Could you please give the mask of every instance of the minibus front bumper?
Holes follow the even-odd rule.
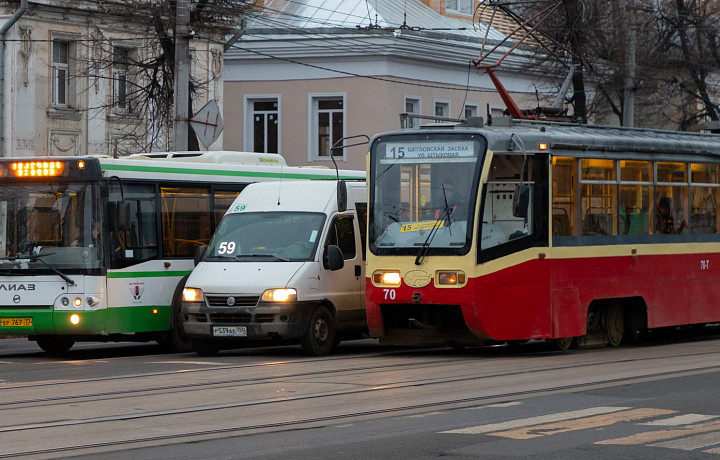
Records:
[[[189,337],[217,338],[233,340],[293,339],[301,337],[306,333],[309,319],[315,305],[311,302],[259,302],[255,307],[209,307],[203,302],[182,302],[183,330]]]

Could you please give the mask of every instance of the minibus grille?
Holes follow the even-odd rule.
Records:
[[[210,318],[211,322],[216,323],[250,323],[252,318],[251,319],[251,314],[247,313],[232,314],[216,313],[214,314],[210,314]]]
[[[227,295],[223,296],[211,296],[205,295],[208,306],[213,307],[252,307],[257,305],[259,300],[259,296],[231,296]],[[232,298],[232,300],[228,300]]]

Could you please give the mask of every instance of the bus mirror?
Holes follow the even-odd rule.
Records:
[[[131,204],[128,202],[118,202],[116,205],[116,225],[115,229],[118,231],[130,231],[131,213]]]
[[[323,262],[324,268],[329,270],[334,271],[344,268],[344,262],[343,255],[341,250],[338,246],[334,245],[329,245],[325,250],[323,257]]]
[[[530,187],[526,185],[516,185],[514,194],[513,199],[513,217],[527,218],[528,214],[528,209],[530,194]]]
[[[206,251],[207,247],[205,246],[198,246],[195,251],[194,260],[194,265],[197,266],[198,264],[202,259]]]
[[[347,210],[347,189],[345,181],[341,180],[337,182],[337,204],[338,212],[343,212]]]

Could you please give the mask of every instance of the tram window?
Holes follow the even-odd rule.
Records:
[[[584,181],[615,181],[615,164],[614,160],[596,159],[581,159],[581,179]]]
[[[163,246],[164,255],[171,257],[193,257],[196,247],[208,244],[211,236],[210,194],[208,190],[203,188],[169,187],[161,187]]]
[[[716,164],[694,163],[691,166],[691,182],[694,184],[720,184],[720,165]]]
[[[582,220],[581,235],[591,236],[606,235],[617,235],[617,225],[616,221],[617,211],[617,185],[615,179],[615,161],[602,159],[582,159],[581,164],[581,180],[589,183],[580,183],[580,195]]]
[[[688,188],[683,186],[657,186],[655,190],[655,196],[654,233],[659,234],[673,234],[686,233],[688,228],[687,219],[686,221],[687,211],[686,206],[688,194]]]
[[[640,182],[651,183],[653,179],[652,172],[652,163],[648,161],[620,160],[621,182]]]
[[[657,165],[657,182],[670,183],[688,183],[687,172],[687,165],[684,163],[658,162]]]
[[[716,187],[708,187],[692,186],[690,190],[691,211],[690,220],[690,232],[708,234],[717,233],[718,227],[718,218],[717,209],[718,195],[720,192],[720,188]]]
[[[531,174],[533,157],[520,155],[495,155],[492,161],[489,180],[484,192],[481,249],[487,249],[529,235],[532,230],[533,217],[532,213],[533,207],[532,202],[533,186]],[[526,217],[521,217],[514,215],[514,198],[516,191],[516,186],[521,183],[521,178],[524,185],[530,186],[530,197],[527,204]],[[526,168],[523,175],[523,164]]]
[[[552,232],[554,236],[566,236],[577,235],[576,226],[576,212],[575,189],[577,165],[577,160],[572,158],[562,157],[554,157],[552,169]]]
[[[621,184],[619,192],[618,214],[620,235],[627,235],[650,234],[650,200],[651,185],[627,185]]]

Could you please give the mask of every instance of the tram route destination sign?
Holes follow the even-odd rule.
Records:
[[[476,154],[473,141],[457,141],[450,140],[443,142],[444,141],[423,142],[419,141],[399,142],[388,142],[385,151],[385,159],[433,159],[456,158],[468,158],[475,157]]]

